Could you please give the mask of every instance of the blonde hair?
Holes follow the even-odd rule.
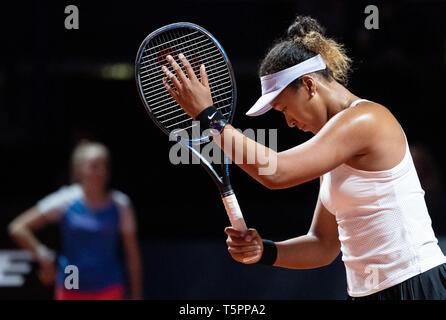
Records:
[[[70,164],[71,180],[74,184],[74,182],[80,182],[80,178],[79,169],[80,165],[85,161],[85,155],[89,149],[94,148],[102,150],[109,160],[110,154],[108,148],[102,143],[95,141],[85,140],[81,140],[74,148],[71,155]]]
[[[344,84],[348,84],[348,76],[352,60],[347,56],[343,45],[338,43],[332,39],[326,37],[322,34],[316,31],[311,31],[302,37],[296,36],[293,41],[302,43],[308,50],[321,55],[326,63],[327,67],[331,72],[331,76],[336,80]]]

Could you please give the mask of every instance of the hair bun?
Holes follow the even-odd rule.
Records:
[[[325,33],[325,29],[314,19],[308,16],[303,16],[297,15],[293,23],[289,27],[287,31],[287,35],[289,38],[294,40],[297,37],[303,37],[307,34],[312,31],[317,32],[323,35]]]

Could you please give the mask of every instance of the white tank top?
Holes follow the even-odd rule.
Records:
[[[359,170],[343,164],[323,175],[319,196],[322,203],[336,218],[343,259],[346,269],[348,295],[355,297],[368,295],[400,283],[414,276],[445,262],[446,258],[441,251],[431,225],[431,221],[424,199],[424,191],[421,187],[406,138],[406,151],[403,160],[393,168],[381,171],[367,171]],[[367,100],[361,99],[353,102],[350,107]]]

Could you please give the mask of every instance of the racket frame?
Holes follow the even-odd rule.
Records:
[[[230,112],[227,116],[228,123],[232,123],[235,111],[237,96],[237,91],[235,77],[231,63],[226,53],[221,45],[214,36],[205,29],[195,24],[187,22],[180,22],[167,25],[156,30],[149,34],[143,41],[138,50],[135,63],[135,77],[139,95],[149,115],[156,124],[163,132],[169,136],[173,133],[168,131],[158,120],[153,114],[150,107],[147,102],[142,91],[142,86],[140,76],[141,60],[145,49],[150,40],[151,40],[160,34],[166,31],[177,28],[186,28],[198,30],[204,34],[213,41],[217,48],[221,53],[225,60],[232,84],[232,98]],[[175,135],[176,141],[179,142],[185,140],[188,144],[197,145],[206,143],[210,141],[209,137],[201,137],[197,139],[182,139],[180,135]]]

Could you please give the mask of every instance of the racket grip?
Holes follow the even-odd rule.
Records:
[[[226,211],[230,221],[233,228],[239,231],[246,231],[247,227],[237,200],[235,194],[230,194],[230,195],[223,197],[222,198]]]

